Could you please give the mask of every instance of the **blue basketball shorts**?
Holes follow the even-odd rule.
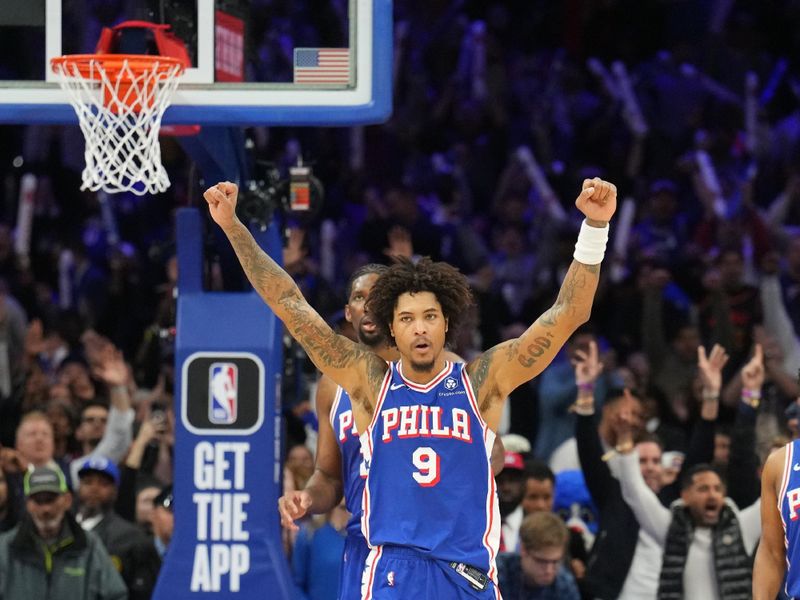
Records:
[[[475,590],[466,579],[444,561],[433,559],[413,549],[399,546],[375,546],[370,552],[367,558],[362,580],[361,600],[502,600],[499,590],[490,579],[487,589]]]
[[[346,537],[340,574],[340,580],[338,600],[361,600],[361,583],[367,557],[370,551],[365,539],[359,534],[348,533]]]

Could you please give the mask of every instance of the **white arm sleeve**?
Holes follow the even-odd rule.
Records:
[[[609,460],[614,462],[618,469],[623,498],[632,510],[640,527],[657,541],[659,545],[663,548],[672,518],[671,511],[662,505],[656,494],[645,483],[640,471],[638,451],[634,451],[624,455],[616,454]]]
[[[740,511],[738,515],[744,545],[747,552],[752,555],[754,549],[761,535],[761,519],[760,514],[761,498],[748,507]]]
[[[132,442],[132,427],[135,415],[133,409],[129,408],[124,411],[120,411],[112,405],[109,410],[107,426],[103,437],[95,449],[91,454],[101,455],[105,456],[117,464],[126,453]]]

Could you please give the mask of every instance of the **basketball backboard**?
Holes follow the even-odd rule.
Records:
[[[2,0],[0,27],[0,123],[76,123],[75,114],[48,65],[51,58],[62,55],[92,53],[103,27],[134,19],[168,24],[186,44],[192,61],[162,122],[167,124],[246,125],[264,124],[307,125],[361,124],[385,121],[391,111],[392,0],[140,0]]]

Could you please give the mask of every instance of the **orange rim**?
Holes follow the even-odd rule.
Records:
[[[170,57],[157,55],[108,54],[79,54],[75,55],[67,55],[51,59],[51,68],[55,71],[59,70],[67,76],[75,76],[76,70],[84,79],[100,80],[91,64],[99,64],[110,77],[120,76],[126,64],[131,71],[135,74],[153,70],[159,75],[166,75],[174,72],[178,75],[182,74],[184,70],[183,62],[178,59]],[[180,68],[175,72],[174,70],[176,66]],[[129,77],[122,76],[123,81]]]

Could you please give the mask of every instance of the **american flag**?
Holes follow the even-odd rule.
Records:
[[[348,84],[350,80],[350,59],[349,49],[345,48],[294,48],[294,83],[325,83]]]

